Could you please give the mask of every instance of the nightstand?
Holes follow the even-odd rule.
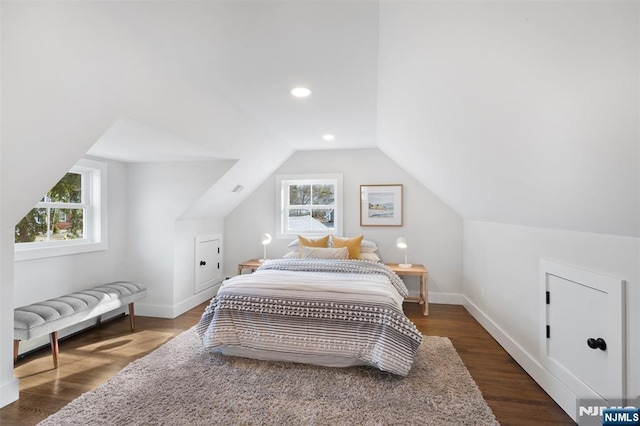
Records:
[[[394,271],[398,276],[419,276],[420,280],[420,297],[406,297],[405,300],[410,301],[416,301],[423,305],[423,314],[428,316],[428,272],[424,266],[420,264],[414,264],[409,268],[402,268],[396,263],[387,263],[384,264]]]
[[[255,271],[258,267],[262,265],[262,264],[261,260],[257,259],[251,259],[249,260],[248,260],[238,264],[238,275],[242,274],[243,269],[249,269],[251,273],[256,272]]]

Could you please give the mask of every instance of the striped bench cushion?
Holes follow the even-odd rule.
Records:
[[[60,297],[14,309],[14,340],[28,340],[49,334],[87,319],[93,318],[120,307],[125,306],[142,298],[146,295],[146,286],[140,283],[125,281],[118,281]]]

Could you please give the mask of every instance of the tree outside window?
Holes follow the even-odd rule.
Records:
[[[35,243],[81,239],[84,238],[84,228],[85,206],[83,202],[83,173],[68,172],[15,227],[15,243]]]
[[[339,205],[341,186],[341,176],[330,177],[298,178],[284,179],[279,177],[280,192],[282,199],[280,204],[283,208],[281,212],[281,231],[279,235],[285,236],[295,234],[331,233],[336,235],[339,222]]]
[[[107,190],[107,162],[90,159],[80,159],[39,201],[15,226],[14,237],[14,260],[20,261],[105,250],[108,246],[107,237],[108,222],[106,198]]]

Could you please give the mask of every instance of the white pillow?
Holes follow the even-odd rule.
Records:
[[[297,249],[299,246],[299,241],[297,237],[296,239],[290,242],[287,247]]]
[[[375,262],[379,262],[380,261],[380,257],[377,254],[373,253],[361,252],[360,256],[360,260]]]
[[[298,258],[299,256],[299,251],[297,250],[293,251],[291,251],[287,253],[282,257],[286,259],[291,258]]]
[[[360,260],[367,261],[376,262],[380,262],[380,257],[375,253],[373,253],[361,252],[360,256]],[[299,258],[300,254],[298,250],[293,250],[295,251],[290,251],[286,253],[286,254],[282,257],[286,259],[293,258]],[[347,248],[347,252],[348,254],[348,250]]]
[[[376,243],[372,241],[363,239],[361,243],[361,249],[364,248],[370,248],[374,250],[378,250],[376,249],[378,248]]]
[[[349,253],[347,247],[337,248],[332,248],[310,247],[302,246],[300,249],[300,258],[307,259],[348,259]]]
[[[378,247],[376,243],[368,240],[363,240],[361,243],[360,252],[363,253],[373,253],[377,251]]]

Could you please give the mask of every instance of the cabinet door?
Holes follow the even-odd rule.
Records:
[[[542,363],[566,386],[577,396],[607,399],[624,397],[625,389],[625,366],[623,361],[626,349],[623,324],[624,314],[624,281],[565,265],[548,262],[543,262],[543,289],[546,293],[542,313],[544,333],[541,337],[541,347]]]
[[[221,266],[222,262],[221,245],[221,237],[217,235],[204,236],[196,237],[195,252],[195,293],[200,292],[222,281],[222,271]]]

